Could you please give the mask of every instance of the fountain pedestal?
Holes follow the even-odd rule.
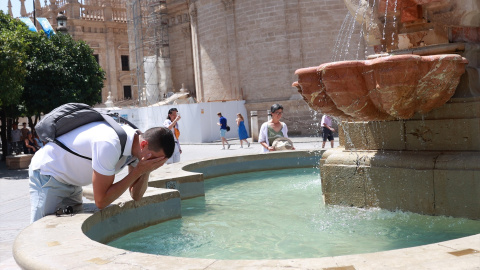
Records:
[[[323,195],[326,204],[342,205],[360,207],[378,207],[390,210],[402,210],[431,215],[442,215],[480,219],[480,114],[480,47],[479,42],[480,22],[474,18],[480,17],[479,6],[468,0],[464,3],[454,0],[399,0],[390,2],[381,0],[371,10],[369,1],[347,1],[347,5],[358,2],[358,8],[352,12],[356,19],[373,23],[362,24],[366,31],[373,30],[365,36],[366,43],[383,53],[381,58],[361,61],[346,61],[323,64],[319,66],[297,70],[298,81],[293,84],[313,110],[336,117],[339,122],[340,147],[326,151],[323,155],[320,164]],[[389,39],[382,39],[382,30]],[[464,11],[471,4],[469,12]]]
[[[431,112],[421,119],[419,115],[408,120],[377,122],[343,122],[340,136],[343,147],[329,150],[324,154],[320,162],[321,166],[322,186],[326,204],[345,205],[360,207],[378,207],[393,211],[397,209],[431,215],[442,215],[480,219],[480,200],[480,142],[479,135],[480,97],[469,99],[452,99],[442,107]]]

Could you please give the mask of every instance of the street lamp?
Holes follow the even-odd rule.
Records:
[[[59,12],[56,18],[57,20],[57,29],[56,27],[57,32],[65,33],[65,35],[68,31],[67,26],[67,18],[62,11],[60,12]]]

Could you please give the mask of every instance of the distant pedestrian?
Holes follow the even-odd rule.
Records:
[[[22,125],[22,129],[20,129],[21,133],[21,140],[23,141],[28,138],[28,134],[30,131],[27,127],[27,126],[26,122],[23,122]]]
[[[222,116],[221,112],[218,112],[217,115],[219,118],[219,122],[216,124],[220,126],[220,133],[222,144],[222,150],[225,150],[225,144],[227,144],[227,148],[229,149],[230,148],[230,144],[228,142],[225,137],[225,135],[227,131],[227,120],[226,118]]]
[[[12,127],[11,136],[11,142],[12,152],[14,152],[18,154],[23,150],[23,143],[21,139],[22,135],[21,130],[18,129],[18,125],[17,123],[13,123]]]
[[[175,143],[175,147],[174,152],[172,156],[166,163],[169,164],[180,162],[180,156],[182,152],[181,147],[179,142],[180,132],[178,122],[181,118],[181,117],[176,108],[172,108],[168,111],[168,115],[167,118],[164,122],[164,126],[169,129],[171,130],[174,135]]]
[[[322,118],[321,122],[322,132],[322,136],[323,140],[322,144],[322,148],[324,148],[326,143],[327,139],[331,142],[331,148],[335,147],[334,146],[334,141],[333,132],[335,132],[335,129],[331,127],[332,125],[332,121],[331,117],[327,115],[323,115]]]
[[[238,131],[240,143],[240,148],[243,148],[243,142],[244,140],[247,144],[247,147],[250,147],[250,143],[247,141],[248,135],[246,128],[245,129],[244,119],[241,113],[237,113],[237,117],[236,120],[238,128]]]

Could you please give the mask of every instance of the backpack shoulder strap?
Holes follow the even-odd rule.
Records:
[[[119,159],[123,156],[124,151],[127,139],[127,135],[124,129],[110,116],[105,114],[101,114],[102,116],[109,125],[114,129],[118,136],[121,144],[121,153]]]
[[[55,138],[52,142],[56,144],[62,148],[70,153],[82,158],[90,160],[92,160],[92,158],[81,155],[75,152],[63,144],[63,143],[56,139]]]
[[[127,135],[125,131],[111,116],[103,114],[101,114],[102,116],[109,125],[114,129],[118,136],[121,144],[121,155],[120,153],[119,159],[121,159],[123,155],[127,139]],[[70,153],[82,158],[90,160],[92,160],[92,158],[81,155],[77,153],[70,149],[57,139],[54,139],[52,142],[56,144],[62,148]]]

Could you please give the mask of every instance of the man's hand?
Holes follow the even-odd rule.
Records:
[[[158,158],[150,159],[151,155],[149,155],[141,159],[135,168],[130,166],[129,167],[129,172],[131,172],[137,168],[143,172],[137,179],[129,188],[130,196],[131,194],[132,199],[136,200],[140,200],[143,196],[148,186],[149,176],[150,172],[162,166],[168,159],[163,156]]]
[[[136,200],[140,199],[143,195],[148,184],[148,179],[149,173],[163,165],[168,159],[163,156],[161,157],[150,159],[151,154],[146,155],[148,156],[142,158],[134,169],[130,171],[128,175],[118,182],[114,183],[114,175],[107,176],[99,173],[93,170],[92,183],[94,194],[95,203],[98,208],[103,209],[123,194],[128,189],[130,189],[131,196]]]
[[[151,158],[151,154],[148,154],[148,155],[142,158],[138,163],[134,170],[135,170],[142,175],[146,173],[149,173],[154,170],[162,166],[169,159],[164,156],[163,156],[156,158]]]

